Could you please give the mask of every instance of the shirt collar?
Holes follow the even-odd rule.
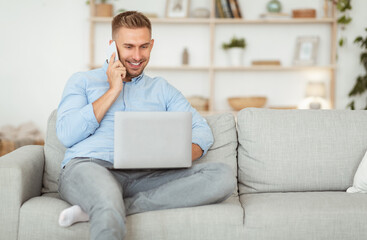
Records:
[[[136,83],[140,80],[141,80],[141,79],[144,75],[144,70],[139,76],[132,78],[131,82]],[[102,68],[104,72],[105,73],[106,73],[108,66],[108,64],[106,60],[105,61]]]

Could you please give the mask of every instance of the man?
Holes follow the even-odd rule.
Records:
[[[68,226],[78,221],[90,220],[90,239],[122,239],[126,233],[125,216],[146,211],[183,207],[189,207],[220,202],[229,197],[235,188],[235,183],[231,169],[226,164],[214,163],[195,164],[192,168],[180,170],[154,170],[128,171],[111,169],[113,165],[113,135],[114,115],[115,111],[192,111],[192,161],[204,156],[214,141],[210,129],[205,120],[190,105],[180,92],[161,78],[151,78],[142,73],[149,60],[154,41],[151,37],[151,22],[142,14],[132,10],[115,16],[112,23],[112,38],[116,43],[119,60],[114,62],[115,53],[111,57],[108,64],[105,62],[102,68],[82,73],[75,73],[67,83],[58,109],[57,136],[67,148],[63,162],[59,180],[59,195],[74,206],[62,212],[60,216],[60,225]]]

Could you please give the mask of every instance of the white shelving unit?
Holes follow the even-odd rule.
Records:
[[[199,24],[203,24],[209,28],[209,66],[158,66],[148,65],[147,70],[170,71],[203,71],[208,73],[209,79],[209,113],[219,111],[215,107],[214,103],[216,98],[215,93],[216,84],[215,75],[219,72],[224,72],[228,74],[231,72],[262,72],[266,71],[281,72],[285,72],[315,70],[330,71],[329,90],[329,100],[332,108],[334,107],[335,99],[335,82],[336,60],[337,32],[337,27],[336,10],[334,5],[332,9],[332,17],[328,18],[282,19],[223,19],[215,18],[215,0],[210,0],[211,5],[210,17],[205,19],[189,18],[151,18],[152,25],[170,25],[191,24],[195,25]],[[216,33],[216,29],[221,26],[250,25],[254,26],[273,25],[289,26],[290,25],[299,25],[301,28],[304,24],[326,25],[330,30],[330,57],[329,64],[325,65],[307,66],[250,66],[234,67],[216,66],[215,61]],[[95,51],[95,42],[94,40],[96,24],[105,23],[110,23],[113,18],[105,17],[95,17],[94,10],[94,0],[90,0],[91,11],[90,24],[90,68],[96,68],[101,66],[94,63]]]

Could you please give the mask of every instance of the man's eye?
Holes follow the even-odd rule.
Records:
[[[147,46],[142,46],[142,48],[146,49],[147,48],[149,47]]]
[[[131,49],[131,46],[127,46],[124,48]]]

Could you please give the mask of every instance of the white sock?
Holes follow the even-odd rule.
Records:
[[[74,205],[74,206],[68,208],[62,211],[59,216],[59,225],[62,227],[68,227],[77,222],[89,221],[89,217],[88,214],[83,211],[78,205]]]

